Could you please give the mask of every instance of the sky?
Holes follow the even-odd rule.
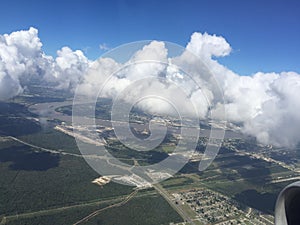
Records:
[[[43,51],[55,57],[58,49],[68,45],[72,50],[81,49],[89,59],[98,59],[106,50],[129,42],[143,40],[156,40],[169,41],[184,46],[189,42],[192,33],[197,32],[220,35],[230,43],[232,50],[231,55],[218,59],[218,61],[235,72],[244,75],[251,75],[257,72],[274,72],[291,71],[300,72],[300,28],[299,24],[300,18],[300,1],[294,0],[277,0],[269,1],[253,0],[249,1],[217,0],[202,1],[198,0],[166,0],[162,1],[120,0],[99,1],[85,0],[62,0],[41,1],[33,0],[21,1],[12,0],[1,2],[0,15],[0,35],[32,27],[38,28],[39,36],[43,43]]]

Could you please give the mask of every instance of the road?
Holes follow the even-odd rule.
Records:
[[[87,221],[92,218],[98,215],[103,211],[109,209],[117,207],[119,207],[126,204],[128,202],[137,194],[138,190],[136,190],[134,191],[126,197],[123,201],[109,206],[95,211],[89,215],[87,216],[75,223],[72,225],[77,225],[83,222]]]
[[[62,151],[60,151],[52,149],[45,148],[37,146],[21,140],[15,137],[11,136],[5,136],[3,137],[8,138],[15,141],[28,146],[33,148],[48,152],[55,154],[68,155],[74,156],[77,157],[82,157],[82,155],[80,154],[70,153]]]

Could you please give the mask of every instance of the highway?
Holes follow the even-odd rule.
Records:
[[[158,192],[169,204],[182,218],[184,221],[191,225],[195,225],[195,224],[186,212],[181,208],[179,204],[176,204],[173,200],[172,202],[172,197],[170,195],[160,184],[153,184],[153,186]]]

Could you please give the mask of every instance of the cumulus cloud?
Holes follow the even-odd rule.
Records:
[[[153,41],[140,48],[125,62],[119,62],[111,57],[103,57],[91,63],[80,50],[73,51],[68,46],[58,50],[56,58],[46,55],[42,49],[42,44],[38,36],[38,32],[34,27],[28,30],[15,32],[0,36],[0,100],[6,99],[22,93],[24,86],[34,78],[60,89],[72,91],[78,86],[83,94],[89,95],[99,91],[99,87],[103,87],[100,96],[113,98],[122,97],[125,101],[134,102],[138,96],[156,95],[162,98],[149,98],[136,104],[143,109],[153,113],[167,113],[174,112],[174,107],[161,99],[171,99],[178,108],[183,112],[190,116],[194,110],[188,102],[192,102],[197,110],[196,116],[202,119],[207,119],[213,111],[216,118],[222,119],[224,113],[222,109],[225,108],[227,120],[230,122],[240,124],[242,133],[255,136],[260,143],[292,147],[296,146],[300,140],[298,133],[300,125],[300,103],[298,99],[300,95],[300,74],[293,72],[271,73],[263,73],[259,72],[251,76],[240,76],[218,62],[217,58],[229,55],[232,49],[230,45],[223,37],[209,34],[193,33],[184,51],[175,56],[171,56],[165,42]],[[101,49],[106,49],[107,45],[99,45]],[[222,94],[217,91],[219,85],[222,90]]]
[[[300,124],[300,117],[299,115],[300,105],[298,97],[300,93],[300,75],[292,72],[283,72],[283,73],[275,75],[266,88],[265,91],[268,95],[268,99],[262,102],[260,109],[256,116],[253,117],[244,123],[244,131],[249,134],[256,136],[259,141],[266,144],[271,143],[277,145],[294,147],[300,140],[298,135]],[[257,75],[262,76],[262,73]]]
[[[2,100],[10,98],[21,93],[26,85],[34,79],[38,79],[42,82],[49,82],[49,85],[55,86],[58,88],[71,88],[79,83],[79,79],[86,70],[90,63],[80,50],[74,51],[67,47],[64,47],[57,52],[58,56],[55,60],[52,56],[46,55],[42,50],[42,44],[38,36],[38,30],[32,27],[28,30],[17,31],[9,34],[0,35],[0,98]]]
[[[41,56],[39,55],[42,44],[37,36],[37,29],[31,28],[27,31],[22,31],[14,32],[10,35],[6,34],[0,37],[0,85],[1,89],[0,92],[1,94],[0,99],[5,99],[13,96],[18,94],[22,92],[23,88],[20,83],[20,77],[24,75],[29,75],[35,72],[34,59]]]
[[[127,87],[131,88],[123,97],[129,102],[142,93],[154,93],[154,89],[159,95],[173,100],[179,106],[188,112],[192,110],[187,106],[186,102],[191,101],[197,106],[199,119],[206,119],[211,111],[221,119],[224,113],[221,109],[225,107],[227,120],[234,123],[241,124],[241,131],[249,135],[255,136],[260,143],[293,147],[300,141],[297,132],[300,122],[300,117],[297,112],[300,107],[297,98],[299,90],[300,75],[296,73],[263,73],[259,72],[251,76],[240,76],[219,63],[215,58],[230,55],[231,47],[223,37],[208,34],[194,33],[186,47],[187,51],[176,57],[168,57],[168,50],[163,42],[153,41],[135,53],[131,59],[123,65],[119,64],[112,59],[99,59],[97,71],[102,71],[92,73],[93,79],[89,76],[85,77],[83,84],[86,85],[92,83],[101,86],[103,77],[108,73],[112,75],[103,93],[112,98],[122,92]],[[139,104],[143,109],[155,113],[162,113],[170,111],[171,107],[159,100],[150,99]],[[172,83],[167,84],[158,80],[143,83],[138,86],[130,87],[135,80],[139,80],[150,75],[157,78],[164,77]],[[216,92],[216,83],[211,82],[214,78],[223,91],[223,96]],[[178,95],[177,84],[187,93],[183,96]],[[197,81],[200,86],[200,90],[191,80]],[[160,64],[150,62],[151,60],[164,62]],[[136,63],[127,68],[125,64]],[[196,54],[197,58],[191,57],[191,53]],[[121,72],[116,73],[120,68],[124,68]],[[178,68],[185,68],[185,73]],[[147,60],[147,63],[139,63]],[[176,100],[171,96],[177,96]]]
[[[58,82],[60,88],[73,90],[77,85],[80,81],[81,77],[83,76],[84,72],[86,72],[89,67],[89,60],[84,56],[83,52],[79,50],[73,51],[68,47],[63,47],[62,49],[57,51],[57,57],[55,60],[55,67],[56,65],[55,74],[55,78]]]
[[[196,32],[192,34],[191,39],[186,48],[202,58],[210,58],[213,56],[219,57],[228,55],[231,51],[231,48],[229,44],[223,37],[214,35],[210,35],[206,33],[203,34]]]

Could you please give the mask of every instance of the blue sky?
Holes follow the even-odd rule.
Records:
[[[250,1],[216,0],[199,1],[193,0],[164,0],[158,1],[128,0],[118,0],[96,1],[86,0],[60,1],[56,0],[46,1],[35,1],[31,0],[23,1],[1,1],[0,16],[0,33],[3,34],[22,29],[27,29],[31,26],[38,28],[44,51],[48,54],[55,55],[57,50],[64,46],[69,46],[73,49],[85,50],[87,56],[91,59],[98,58],[104,52],[99,49],[99,44],[105,43],[112,48],[128,42],[149,39],[163,40],[177,43],[185,46],[189,40],[191,34],[196,31],[220,35],[226,38],[233,48],[231,55],[218,60],[237,73],[244,75],[249,75],[259,71],[268,72],[295,71],[300,73],[300,1],[294,0],[274,0],[270,1],[254,0]]]

